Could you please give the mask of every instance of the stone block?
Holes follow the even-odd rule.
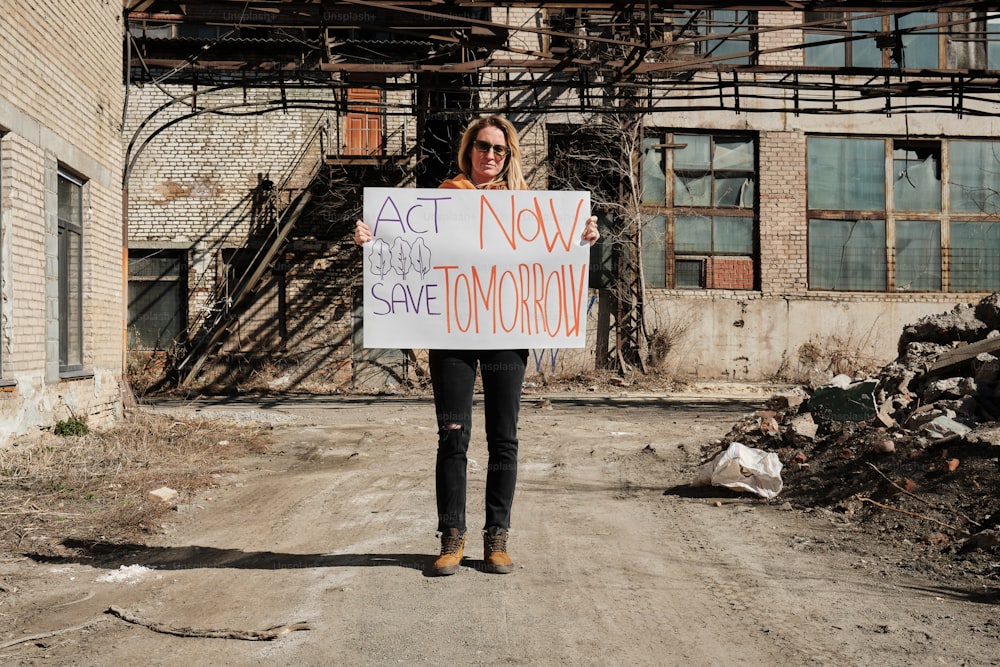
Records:
[[[810,413],[804,413],[793,418],[788,421],[788,428],[795,436],[812,440],[816,437],[818,426]]]
[[[163,503],[175,500],[178,496],[178,492],[175,490],[168,487],[163,487],[156,489],[149,492],[147,497],[150,502],[159,502]]]

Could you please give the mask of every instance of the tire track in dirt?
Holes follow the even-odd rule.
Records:
[[[429,403],[343,404],[275,428],[278,453],[253,460],[237,484],[207,492],[214,498],[183,515],[168,533],[151,539],[145,557],[180,563],[120,593],[103,588],[94,599],[60,610],[67,625],[100,612],[86,605],[124,599],[140,613],[175,625],[255,629],[304,620],[313,628],[267,643],[174,638],[106,623],[84,637],[46,648],[45,665],[102,664],[348,665],[445,664],[478,665],[662,665],[779,664],[852,665],[991,664],[996,643],[989,609],[921,582],[900,579],[863,564],[836,545],[848,527],[719,492],[705,497],[679,492],[697,465],[692,455],[749,409],[746,402],[573,398],[536,409],[527,402],[523,414],[520,476],[510,546],[517,569],[505,577],[481,572],[481,524],[486,455],[479,414],[470,457],[469,538],[464,565],[453,577],[429,578],[423,574],[435,554],[433,478],[434,436]],[[102,569],[74,564],[69,571],[92,580]],[[58,599],[78,599],[87,587],[76,587]]]

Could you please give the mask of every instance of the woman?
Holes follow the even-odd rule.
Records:
[[[509,350],[454,350],[432,349],[429,353],[429,365],[439,434],[436,464],[436,492],[441,551],[431,570],[433,575],[449,575],[457,572],[464,554],[466,539],[466,503],[467,453],[471,437],[473,393],[477,367],[482,378],[486,435],[489,454],[485,495],[484,569],[494,573],[510,573],[514,565],[506,549],[517,473],[517,430],[520,400],[528,353],[527,349]],[[466,189],[529,189],[522,172],[520,148],[516,131],[510,122],[498,116],[487,116],[473,121],[463,134],[459,148],[458,162],[461,173],[441,184],[441,188]],[[599,237],[595,217],[589,217],[581,238],[592,245]],[[369,227],[362,221],[357,221],[354,240],[362,245],[372,239]]]

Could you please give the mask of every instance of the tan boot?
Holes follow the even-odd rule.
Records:
[[[441,534],[441,554],[434,562],[431,573],[436,576],[452,575],[457,572],[464,555],[464,550],[467,534],[454,527]]]
[[[484,543],[484,568],[486,572],[505,574],[513,571],[513,562],[508,554],[506,545],[509,531],[494,527],[483,531]]]

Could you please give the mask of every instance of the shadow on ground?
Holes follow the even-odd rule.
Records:
[[[173,570],[219,568],[275,570],[288,569],[344,567],[399,567],[427,572],[436,556],[421,554],[376,553],[354,554],[300,554],[263,551],[249,551],[198,546],[159,547],[130,543],[114,543],[67,539],[60,544],[75,553],[68,555],[27,554],[33,561],[44,563],[75,563],[108,569],[116,569],[122,566],[139,565],[160,570]]]

